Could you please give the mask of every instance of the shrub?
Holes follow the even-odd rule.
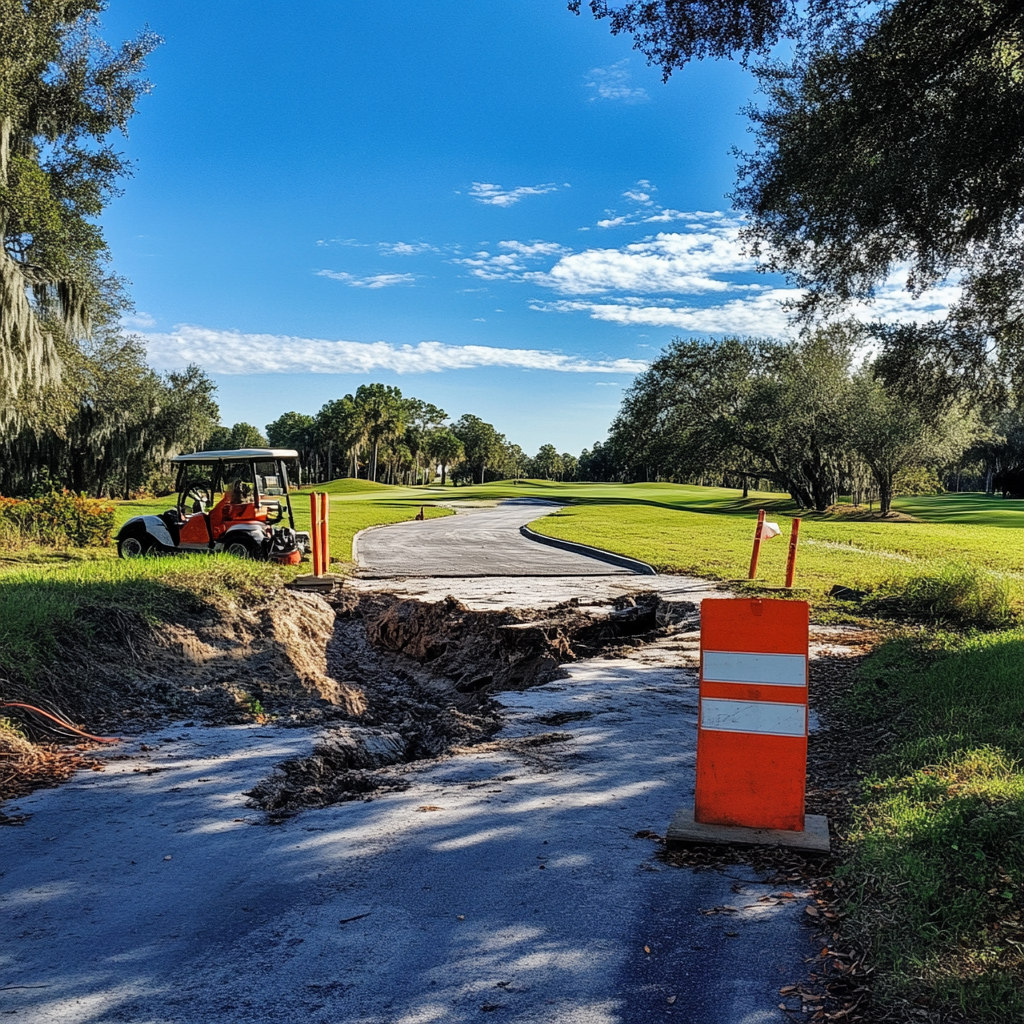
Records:
[[[983,627],[998,627],[1008,625],[1014,620],[1013,595],[1008,580],[977,565],[953,561],[942,564],[933,570],[891,582],[888,588],[898,594],[906,610],[912,614]]]
[[[114,524],[115,508],[109,503],[64,491],[54,491],[42,496],[24,499],[0,498],[0,541],[10,546],[18,542],[30,541],[44,545],[61,546],[100,546],[109,544]]]

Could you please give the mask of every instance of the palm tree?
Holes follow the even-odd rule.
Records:
[[[387,439],[402,437],[405,429],[405,413],[400,388],[375,383],[368,385],[363,385],[358,388],[354,397],[355,403],[359,409],[367,440],[372,444],[372,457],[370,479],[376,482],[379,449],[381,442]]]

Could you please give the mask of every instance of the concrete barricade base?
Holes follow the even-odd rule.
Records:
[[[830,849],[829,831],[827,817],[822,815],[805,815],[805,827],[802,832],[774,829],[766,829],[701,823],[694,821],[694,811],[692,807],[684,807],[677,811],[670,824],[666,836],[667,845],[696,843],[782,846],[812,852],[828,853]]]
[[[298,576],[286,584],[287,588],[296,590],[323,593],[329,593],[336,584],[340,584],[345,580],[343,576],[328,573],[318,577],[312,574]]]

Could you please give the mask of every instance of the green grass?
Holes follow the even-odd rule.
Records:
[[[1024,599],[1024,507],[977,495],[944,495],[907,503],[921,522],[864,520],[803,514],[795,584],[819,602],[835,584],[875,594],[906,594],[915,587],[924,593],[938,577],[949,578],[951,562],[968,564],[981,579],[978,588],[1003,592],[1005,603],[1019,610]],[[762,543],[757,580],[766,585],[783,585],[791,520],[797,511],[786,496],[753,494],[747,501],[724,489],[645,485],[614,489],[609,485],[585,485],[596,489],[579,491],[579,484],[571,506],[533,522],[530,527],[545,534],[592,545],[646,561],[662,572],[682,573],[723,580],[741,580],[747,577],[757,508],[767,508],[768,518],[780,524],[784,535]],[[998,624],[999,616],[975,620]]]
[[[158,622],[201,610],[206,602],[216,599],[240,602],[265,600],[267,593],[284,582],[289,570],[271,564],[241,560],[227,556],[185,555],[172,558],[118,559],[107,551],[88,550],[81,553],[61,553],[35,548],[0,556],[0,667],[10,675],[31,682],[40,668],[53,662],[61,648],[95,627],[94,620],[83,620],[82,609],[122,609]]]
[[[955,1005],[971,1021],[1009,1022],[1024,1019],[1024,674],[1024,629],[984,634],[933,634],[887,643],[866,661],[855,690],[851,715],[893,730],[897,735],[866,781],[849,842],[852,852],[841,872],[854,890],[846,927],[881,969],[880,994],[887,999],[927,998],[934,1004]]]

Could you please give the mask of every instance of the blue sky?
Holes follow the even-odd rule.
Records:
[[[738,221],[725,197],[734,182],[733,147],[750,144],[741,107],[754,97],[751,78],[731,62],[696,64],[662,84],[659,73],[602,23],[568,13],[564,0],[392,0],[388,3],[116,0],[103,19],[104,36],[113,42],[147,25],[166,40],[149,61],[153,92],[142,99],[124,148],[136,170],[103,218],[117,271],[130,279],[138,313],[126,326],[146,337],[152,365],[169,370],[195,360],[217,380],[223,421],[265,424],[290,409],[306,412],[375,379],[442,406],[452,417],[475,412],[532,453],[544,442],[574,453],[604,437],[624,388],[673,336],[785,332],[784,281],[757,274],[736,240]],[[895,316],[910,305],[895,291],[879,300]],[[916,312],[939,310],[944,296],[933,294]]]

